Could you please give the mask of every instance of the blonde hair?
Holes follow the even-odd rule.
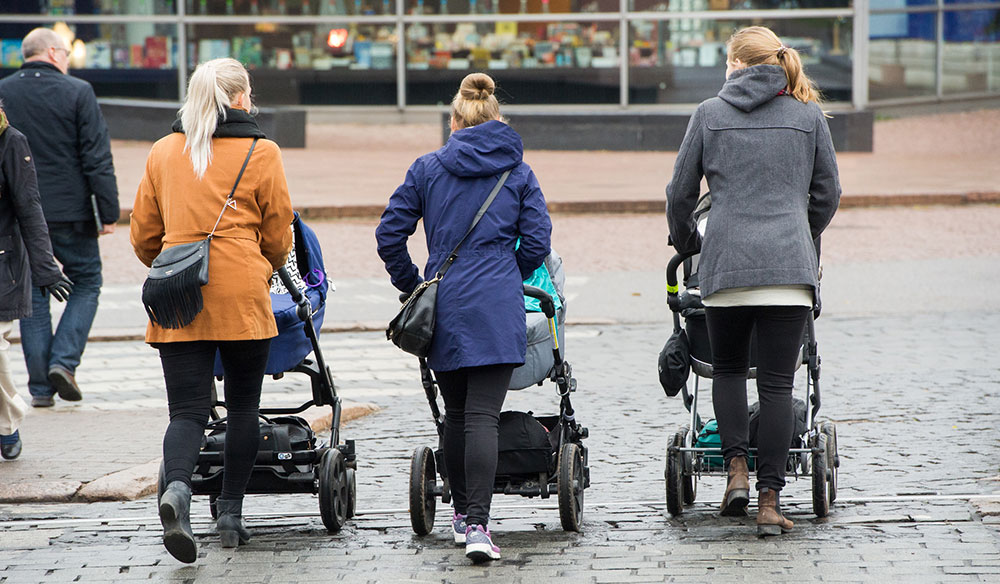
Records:
[[[463,80],[451,103],[451,117],[459,128],[468,128],[482,123],[500,118],[500,110],[499,103],[494,94],[496,85],[491,77],[483,73],[473,73],[466,76]]]
[[[821,103],[821,97],[813,82],[804,73],[799,53],[793,48],[784,46],[778,36],[768,28],[760,26],[751,26],[740,30],[733,34],[727,43],[729,61],[739,60],[748,66],[765,64],[782,66],[788,82],[788,91],[796,99],[804,103],[812,102]]]
[[[243,65],[237,60],[230,58],[219,58],[200,64],[195,70],[190,79],[186,99],[180,110],[181,123],[185,134],[185,150],[190,152],[190,156],[196,176],[200,181],[212,159],[212,137],[217,128],[220,116],[225,120],[225,111],[239,93],[250,94],[249,76]]]

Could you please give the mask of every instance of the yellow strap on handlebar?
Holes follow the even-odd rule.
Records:
[[[678,294],[679,292],[679,284],[671,286],[672,285],[667,284],[666,286],[666,290],[668,294]]]
[[[558,338],[556,330],[555,317],[548,319],[549,323],[550,333],[553,340],[554,347],[557,351],[559,349],[559,345]]]

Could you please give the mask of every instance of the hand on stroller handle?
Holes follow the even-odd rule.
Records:
[[[297,314],[301,320],[306,321],[311,317],[312,309],[310,302],[296,285],[292,279],[285,266],[281,266],[277,272],[279,277],[285,287],[288,291],[293,301],[297,306]]]

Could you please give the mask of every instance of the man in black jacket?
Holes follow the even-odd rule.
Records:
[[[54,254],[76,286],[53,336],[48,294],[37,286],[32,288],[32,316],[20,321],[22,345],[29,374],[29,387],[34,407],[46,407],[54,404],[53,394],[72,402],[82,398],[74,376],[82,355],[97,308],[102,278],[98,234],[112,233],[119,216],[118,195],[107,128],[90,84],[68,75],[69,51],[65,41],[49,28],[33,29],[22,41],[22,52],[25,62],[20,70],[0,81],[0,99],[4,100],[8,120],[28,138],[38,177],[38,188]]]
[[[18,429],[24,416],[26,406],[16,390],[9,365],[9,335],[13,327],[13,321],[31,314],[31,286],[41,287],[59,300],[65,300],[71,291],[71,284],[61,272],[53,257],[50,242],[39,199],[35,171],[27,141],[23,134],[9,127],[0,102],[0,266],[5,277],[0,278],[0,456],[6,459],[17,458],[21,451],[21,441]]]

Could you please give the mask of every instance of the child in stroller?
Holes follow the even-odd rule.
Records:
[[[286,263],[273,277],[271,292],[272,307],[279,333],[271,344],[266,373],[279,380],[286,372],[304,373],[310,378],[312,398],[298,407],[260,408],[260,446],[247,488],[247,494],[276,493],[318,493],[321,518],[329,532],[336,533],[354,513],[356,492],[354,440],[341,443],[339,434],[341,402],[317,341],[331,284],[327,278],[318,238],[296,213],[292,224],[293,248]],[[226,407],[213,388],[211,417],[192,478],[192,494],[208,495],[212,517],[217,515],[216,500],[221,491],[223,470],[223,449],[226,431],[226,418],[218,416],[217,407]],[[319,445],[309,423],[297,415],[312,406],[330,406],[333,411],[330,442]],[[216,378],[222,380],[225,373],[217,356],[215,370]],[[163,491],[161,466],[159,493]]]
[[[507,411],[500,413],[498,444],[498,460],[493,493],[546,498],[554,494],[558,496],[561,524],[566,531],[579,531],[582,523],[584,491],[589,485],[589,469],[587,465],[587,449],[581,441],[588,436],[588,430],[576,422],[569,395],[577,388],[570,364],[562,359],[566,302],[563,289],[565,281],[561,258],[553,251],[532,277],[525,281],[525,292],[528,345],[524,364],[514,370],[508,389],[519,390],[549,380],[555,382],[560,400],[559,415],[535,416],[523,412]],[[443,448],[444,417],[439,407],[437,382],[425,359],[420,359],[421,378],[439,437],[438,447],[434,449],[424,446],[417,447],[412,454],[409,487],[411,525],[417,535],[428,535],[433,529],[437,497],[447,504],[451,499]]]
[[[725,476],[716,420],[703,421],[698,412],[699,378],[713,379],[712,355],[698,283],[698,254],[676,254],[669,261],[666,271],[668,305],[672,313],[673,333],[661,353],[659,367],[661,384],[669,397],[681,392],[685,408],[690,412],[690,423],[672,435],[668,442],[665,473],[667,509],[672,516],[680,515],[696,498],[698,478],[703,475]],[[793,399],[793,410],[796,418],[787,468],[793,475],[811,476],[813,512],[820,517],[825,517],[836,497],[838,461],[836,428],[833,422],[815,419],[821,405],[819,384],[820,366],[814,323],[819,301],[808,319],[802,346],[802,359],[795,365],[807,364],[805,400]],[[748,461],[750,469],[755,467],[758,403],[750,407],[750,455]],[[711,194],[705,193],[698,202],[695,218],[702,233],[711,207]],[[756,352],[754,341],[751,345],[749,378],[756,377]],[[692,370],[695,374],[693,393],[689,392],[686,380]],[[678,270],[683,265],[684,291],[678,284]]]

